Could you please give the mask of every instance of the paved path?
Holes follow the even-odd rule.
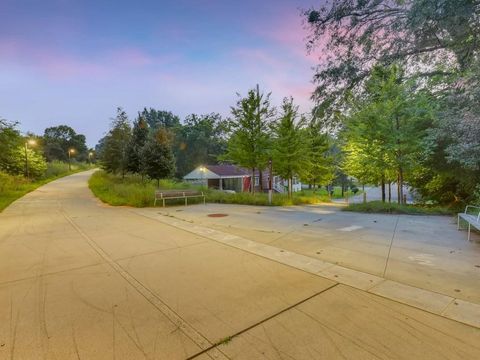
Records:
[[[367,201],[381,201],[382,197],[381,186],[366,186],[364,191],[366,194]],[[397,203],[398,199],[397,187],[395,183],[391,185],[391,202]],[[350,197],[348,200],[349,203],[362,203],[364,198],[363,193]],[[404,186],[404,193],[407,197],[407,203],[413,203],[413,197],[409,190],[407,186]],[[333,201],[336,203],[345,203],[347,200],[343,199],[334,199]],[[388,202],[388,185],[386,185],[386,199]]]
[[[90,171],[58,180],[40,188],[14,203],[0,215],[0,359],[333,359],[337,358],[350,359],[471,359],[480,357],[480,329],[425,311],[335,280],[335,276],[315,274],[295,263],[300,255],[292,252],[292,264],[273,254],[278,248],[259,249],[254,241],[220,233],[213,229],[159,214],[158,208],[137,210],[104,206],[93,198],[86,185]]]

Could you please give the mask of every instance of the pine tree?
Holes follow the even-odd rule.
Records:
[[[301,174],[309,167],[308,158],[308,150],[302,128],[304,124],[304,119],[298,120],[298,106],[295,106],[292,98],[285,98],[281,107],[282,111],[281,116],[274,126],[275,139],[273,145],[272,160],[275,173],[288,180],[289,184],[288,189],[288,196],[292,197],[292,183],[293,177]]]
[[[163,178],[169,178],[173,176],[175,172],[175,159],[171,148],[172,140],[172,135],[166,128],[160,128],[157,132],[151,135],[142,149],[140,153],[141,159],[141,171],[147,175],[152,179],[157,179],[157,186],[159,186],[159,180]]]
[[[140,154],[142,149],[146,143],[148,138],[149,130],[148,124],[142,116],[139,116],[137,120],[134,123],[133,127],[131,140],[130,140],[127,152],[128,160],[127,167],[128,171],[135,173],[141,173],[141,159]]]
[[[127,152],[131,137],[131,127],[127,115],[120,106],[117,110],[117,116],[113,121],[109,132],[105,138],[101,153],[101,163],[103,168],[108,172],[116,173],[119,172],[124,176],[127,170],[128,160]]]

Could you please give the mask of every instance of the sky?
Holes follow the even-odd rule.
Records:
[[[319,0],[128,0],[0,0],[0,117],[12,121],[19,121],[21,130],[42,134],[46,127],[67,124],[87,137],[87,143],[92,147],[106,133],[118,106],[123,107],[133,121],[138,111],[146,107],[171,111],[182,118],[191,113],[201,114],[215,112],[227,116],[238,98],[237,93],[244,95],[258,83],[261,89],[272,93],[272,102],[279,106],[284,96],[293,96],[301,111],[306,112],[311,109],[310,95],[314,88],[312,67],[319,62],[319,54],[307,54],[300,10],[318,6]]]

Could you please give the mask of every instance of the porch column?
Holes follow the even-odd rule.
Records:
[[[219,190],[223,190],[223,186],[222,179],[223,181],[222,177],[220,177],[219,182]]]

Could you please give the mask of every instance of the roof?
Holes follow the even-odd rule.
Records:
[[[204,166],[200,166],[196,168],[191,172],[184,176],[183,179],[188,180],[213,179],[226,178],[239,178],[249,176],[249,173],[245,169],[238,167],[234,165],[206,165]]]
[[[218,175],[223,177],[234,176],[247,176],[249,175],[247,171],[245,169],[238,167],[234,165],[225,164],[223,165],[206,165],[205,167],[212,172]]]

